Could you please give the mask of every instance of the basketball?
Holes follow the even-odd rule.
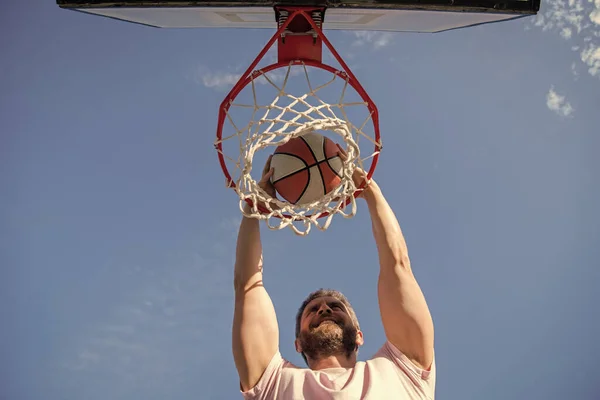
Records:
[[[341,181],[342,169],[342,161],[338,154],[339,149],[332,140],[322,135],[314,133],[309,133],[290,140],[286,143],[277,147],[270,162],[273,170],[272,182],[276,190],[284,199],[293,204],[305,204],[318,200],[338,186]]]

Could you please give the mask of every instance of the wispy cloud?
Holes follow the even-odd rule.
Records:
[[[239,80],[242,74],[242,67],[232,72],[222,71],[212,71],[208,68],[204,66],[198,67],[193,76],[193,81],[207,88],[219,90],[224,90],[232,88]],[[280,83],[284,81],[287,72],[286,68],[281,68],[269,72],[265,75],[274,83]],[[299,67],[295,67],[290,71],[290,76],[297,76],[303,74]],[[254,81],[259,84],[270,84],[262,75]]]
[[[192,72],[192,80],[196,83],[208,88],[218,90],[224,90],[232,88],[238,81],[248,65],[238,65],[218,70],[213,70],[204,65],[200,65]],[[274,45],[267,52],[259,63],[259,67],[263,67],[277,62],[277,49]],[[283,80],[285,74],[282,70],[275,70],[268,75],[274,82]],[[259,79],[256,81],[263,84],[267,83],[265,79]]]
[[[579,72],[577,67],[577,63],[576,62],[572,62],[571,65],[571,72],[573,76],[575,79],[576,81],[579,77]]]
[[[218,227],[226,234],[231,237],[236,237],[242,219],[242,215],[238,213],[238,215],[226,217],[223,217]]]
[[[594,3],[594,8],[591,12],[589,16],[590,20],[596,25],[600,26],[600,0],[595,0]]]
[[[548,108],[552,111],[561,116],[566,117],[571,116],[574,111],[574,109],[570,103],[566,100],[565,96],[558,94],[552,86],[546,96],[546,103]]]
[[[588,72],[593,76],[600,76],[600,46],[590,42],[583,48],[580,54],[582,62],[588,66]]]
[[[588,73],[592,76],[600,78],[600,0],[548,0],[545,4],[544,11],[539,13],[533,20],[532,26],[540,28],[544,31],[556,31],[563,39],[572,43],[571,49],[579,54],[579,59],[587,68]]]
[[[379,49],[387,46],[391,44],[393,36],[390,32],[359,31],[355,31],[357,32],[353,32],[355,39],[352,45],[354,46],[373,45],[375,49]]]
[[[239,80],[241,73],[234,72],[218,71],[212,71],[205,66],[198,67],[193,76],[193,80],[197,83],[202,85],[208,88],[223,89],[232,87]]]

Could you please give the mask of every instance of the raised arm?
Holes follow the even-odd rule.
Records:
[[[263,284],[262,261],[262,247],[260,237],[259,220],[243,217],[238,235],[234,276],[235,302],[232,336],[233,356],[239,376],[242,390],[246,391],[255,386],[278,349],[279,341],[279,331],[275,311],[270,298]],[[269,177],[273,171],[264,174],[260,184],[268,185]]]
[[[433,361],[434,353],[434,329],[431,315],[423,294],[412,272],[405,240],[396,217],[383,195],[379,186],[372,180],[362,196],[366,199],[371,217],[373,232],[379,254],[380,270],[378,285],[378,295],[381,316],[387,339],[418,366],[424,369],[429,369]]]

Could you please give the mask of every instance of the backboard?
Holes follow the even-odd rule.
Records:
[[[60,7],[114,19],[160,28],[277,28],[274,6],[322,6],[327,8],[324,14],[323,29],[368,31],[414,32],[439,32],[482,24],[504,21],[535,14],[539,11],[540,0],[308,0],[277,0],[180,1],[174,0],[150,1],[137,0],[121,1],[95,0],[56,0]]]

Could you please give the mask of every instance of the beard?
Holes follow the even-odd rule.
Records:
[[[305,356],[312,359],[317,359],[342,354],[349,358],[357,349],[356,339],[358,331],[353,325],[345,325],[340,322],[327,320],[322,322],[316,327],[310,328],[308,332],[301,332],[299,336],[300,345]]]

